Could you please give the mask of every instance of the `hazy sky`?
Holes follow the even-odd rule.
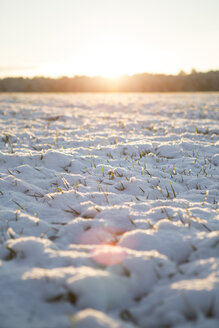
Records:
[[[202,71],[219,68],[219,0],[0,0],[0,76],[23,75],[44,75],[51,76],[80,74],[114,76],[126,73],[145,72],[179,73],[180,68],[188,72],[193,68]]]

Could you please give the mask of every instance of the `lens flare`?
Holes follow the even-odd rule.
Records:
[[[103,245],[95,247],[95,249],[91,251],[91,255],[92,259],[98,263],[103,265],[110,266],[118,264],[122,262],[126,258],[126,254],[125,249],[119,246],[107,245]]]

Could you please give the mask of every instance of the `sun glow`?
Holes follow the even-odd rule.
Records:
[[[172,73],[177,73],[177,69],[173,69],[176,63],[171,58],[168,53],[156,48],[145,48],[145,46],[140,47],[137,43],[130,46],[128,42],[123,44],[115,40],[108,39],[103,42],[99,42],[98,46],[88,47],[79,55],[74,54],[74,56],[54,61],[44,63],[40,65],[35,69],[24,72],[24,75],[29,77],[34,76],[58,77],[65,76],[72,77],[76,75],[99,76],[115,79],[125,74],[132,75],[138,73],[148,72],[149,73],[163,73],[167,72]]]
[[[84,75],[91,76],[101,76],[111,78],[116,78],[125,74],[133,74],[143,72],[147,70],[146,63],[153,70],[157,65],[157,60],[153,53],[148,52],[147,61],[143,55],[143,51],[134,47],[132,48],[116,43],[108,42],[95,49],[89,50],[81,55],[80,57],[68,58],[67,59],[54,62],[50,62],[40,66],[36,71],[34,75],[39,75],[55,77],[64,76]]]

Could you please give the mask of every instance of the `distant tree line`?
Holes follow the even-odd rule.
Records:
[[[76,76],[71,78],[69,77],[52,78],[40,77],[29,78],[19,77],[12,77],[0,79],[0,92],[174,92],[197,91],[219,91],[219,71],[199,72],[192,70],[190,74],[186,74],[182,71],[177,75],[152,74],[146,73],[138,74],[130,76],[125,75],[117,79],[113,79],[98,77]]]

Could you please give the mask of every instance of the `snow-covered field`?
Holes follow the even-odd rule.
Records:
[[[28,94],[0,94],[0,328],[7,328],[99,328],[170,327],[185,328],[196,327],[207,328],[219,327],[219,211],[218,207],[219,183],[219,94]]]

